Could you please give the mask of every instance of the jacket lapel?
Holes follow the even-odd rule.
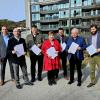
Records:
[[[100,48],[100,33],[98,31],[97,36],[97,48]]]
[[[3,35],[1,35],[2,42],[4,47],[6,47],[6,44],[4,40]]]

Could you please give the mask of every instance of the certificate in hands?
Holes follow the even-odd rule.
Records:
[[[47,51],[48,56],[49,56],[53,59],[57,56],[59,55],[56,53],[56,51],[54,47],[50,47]]]
[[[31,49],[36,55],[39,55],[41,51],[41,50],[38,46],[34,45],[33,45]]]
[[[73,42],[72,43],[70,47],[69,46],[68,53],[70,53],[75,54],[77,49],[79,46],[77,43]]]
[[[66,47],[66,43],[65,42],[61,44],[62,50],[63,51],[64,51]]]
[[[14,48],[14,49],[16,52],[17,57],[19,57],[25,54],[23,44],[18,44],[20,45],[16,45]]]
[[[86,49],[90,55],[91,56],[97,52],[95,46],[94,48],[93,44],[89,46],[86,48]]]

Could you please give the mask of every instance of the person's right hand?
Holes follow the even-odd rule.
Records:
[[[0,63],[3,62],[4,58],[0,58]]]
[[[14,50],[13,49],[12,54],[15,54],[17,52]]]
[[[100,52],[100,48],[98,48],[97,50],[98,54]]]

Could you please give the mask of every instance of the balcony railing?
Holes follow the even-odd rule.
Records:
[[[58,24],[56,25],[42,25],[40,29],[43,31],[47,31],[54,30],[58,30],[58,26],[59,28]]]
[[[84,22],[83,21],[82,26],[86,28],[90,27],[90,25],[94,23],[98,26],[100,26],[100,21],[95,21],[93,22]]]
[[[59,17],[58,16],[54,16],[52,17],[41,17],[40,20],[42,22],[46,22],[55,21],[59,21]]]
[[[98,13],[96,13],[87,12],[83,13],[84,18],[85,17],[92,16],[100,16],[100,14]]]

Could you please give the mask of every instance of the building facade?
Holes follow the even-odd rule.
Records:
[[[30,27],[34,24],[38,26],[39,30],[43,33],[45,33],[52,30],[53,31],[57,31],[60,27],[64,28],[66,34],[69,34],[71,28],[75,27],[79,28],[82,32],[88,32],[89,28],[90,25],[95,23],[96,24],[100,27],[100,0],[25,0],[26,10],[26,27],[32,28]]]

